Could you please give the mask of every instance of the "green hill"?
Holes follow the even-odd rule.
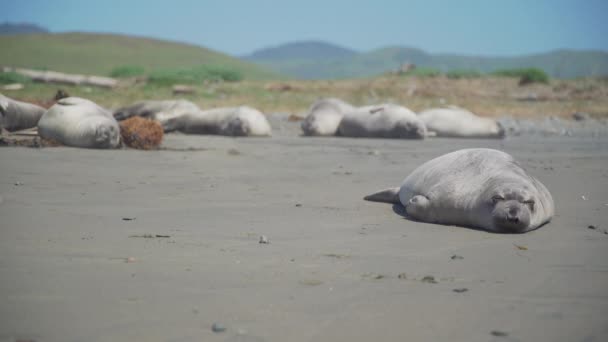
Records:
[[[476,71],[484,73],[505,69],[528,68],[532,67],[542,69],[552,77],[561,78],[576,78],[581,77],[608,76],[608,52],[595,51],[558,50],[545,53],[524,56],[506,57],[467,56],[447,54],[430,54],[420,49],[405,47],[388,47],[338,58],[328,55],[324,57],[317,54],[314,59],[303,56],[295,56],[291,52],[299,50],[297,44],[286,44],[281,47],[289,49],[288,53],[280,48],[271,49],[274,54],[265,53],[262,58],[256,52],[245,58],[261,65],[286,75],[304,79],[326,79],[364,77],[373,76],[396,70],[404,63],[412,63],[419,67],[435,69],[442,72],[448,72],[458,70]],[[327,46],[324,51],[332,51]]]
[[[356,55],[356,51],[325,42],[317,41],[300,41],[281,45],[274,47],[266,48],[258,50],[249,55],[242,58],[252,61],[284,60],[295,59],[318,60],[330,59],[347,58]]]
[[[79,73],[103,75],[109,75],[113,69],[126,65],[142,67],[146,73],[160,70],[185,69],[203,65],[217,66],[239,72],[247,79],[271,79],[284,78],[277,73],[256,65],[202,47],[181,43],[145,38],[112,34],[80,33],[59,33],[57,34],[34,34],[0,35],[0,66],[8,66],[50,70],[72,73]]]

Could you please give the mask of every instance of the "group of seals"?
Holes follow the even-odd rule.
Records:
[[[3,128],[9,131],[16,131],[35,127],[46,110],[45,108],[29,103],[17,101],[0,94],[0,129]]]
[[[400,187],[387,189],[365,197],[364,200],[402,204],[410,218],[424,222],[471,227],[499,233],[523,233],[537,228],[550,221],[554,214],[554,204],[551,194],[542,183],[530,175],[508,154],[497,150],[478,148],[455,151],[433,159],[420,166],[407,176]],[[256,109],[244,106],[203,111],[189,101],[145,101],[119,110],[113,114],[91,101],[76,97],[62,98],[46,111],[41,107],[10,99],[0,94],[1,129],[13,130],[38,126],[39,136],[69,146],[88,148],[117,148],[120,144],[120,126],[115,118],[124,119],[139,115],[160,121],[165,131],[178,131],[194,134],[218,134],[234,136],[262,136],[271,134],[271,128],[265,116]],[[301,125],[307,135],[337,135],[357,137],[424,138],[427,134],[427,127],[440,136],[458,136],[455,132],[471,137],[493,137],[504,133],[497,124],[459,108],[435,109],[416,114],[401,106],[388,104],[355,108],[338,99],[327,99],[316,102],[311,108],[311,113]]]
[[[425,222],[471,227],[499,233],[523,233],[537,228],[550,221],[554,213],[554,204],[551,194],[542,183],[530,175],[508,154],[497,150],[479,148],[455,151],[433,159],[416,168],[403,182],[399,188],[391,188],[365,197],[364,200],[402,204],[405,208],[406,214],[413,219]]]
[[[495,120],[478,116],[464,109],[456,107],[438,108],[426,110],[417,115],[405,107],[393,104],[382,104],[357,108],[339,99],[333,98],[327,98],[316,101],[310,108],[301,125],[304,135],[309,136],[379,137],[388,138],[423,139],[428,136],[472,138],[503,138],[505,131]]]
[[[111,113],[99,106],[95,103],[86,99],[75,97],[70,97],[61,99],[43,114],[38,123],[38,134],[43,138],[52,140],[68,146],[87,148],[117,148],[120,144],[120,129],[118,123],[114,118]]]
[[[184,100],[174,100],[154,101],[142,101],[116,111],[113,116],[118,120],[123,120],[135,116],[140,116],[156,120],[160,122],[165,132],[178,131],[190,134],[211,134],[233,136],[271,136],[271,127],[264,114],[256,109],[245,106],[237,107],[217,108],[203,111],[194,103]]]

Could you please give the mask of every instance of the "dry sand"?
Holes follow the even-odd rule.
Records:
[[[162,151],[115,150],[109,151],[62,148],[0,147],[0,341],[395,341],[608,341],[608,137],[511,137],[505,140],[430,139],[425,141],[331,138],[305,138],[297,136],[298,124],[273,118],[274,138],[235,138],[167,135]],[[491,147],[511,153],[549,188],[556,202],[557,215],[550,224],[524,235],[499,235],[470,229],[413,222],[395,213],[390,205],[362,201],[362,196],[386,187],[399,185],[405,176],[424,161],[450,151],[469,147]],[[225,326],[225,332],[212,332],[214,322]],[[156,238],[134,237],[148,234],[169,235]],[[259,244],[261,234],[269,238],[270,244]],[[433,276],[437,283],[421,281],[425,276]]]

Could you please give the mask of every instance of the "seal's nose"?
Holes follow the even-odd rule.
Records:
[[[511,207],[508,212],[507,215],[507,219],[509,222],[518,223],[519,221],[519,209],[516,207]]]
[[[508,221],[513,223],[517,223],[519,222],[519,218],[517,216],[513,216],[509,215],[507,218]]]

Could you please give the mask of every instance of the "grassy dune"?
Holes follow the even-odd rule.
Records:
[[[146,38],[108,34],[84,33],[62,33],[58,34],[32,34],[0,36],[0,65],[53,70],[71,73],[80,73],[104,75],[109,75],[113,69],[121,66],[132,65],[143,67],[146,72],[151,72],[168,69],[181,69],[194,67],[202,65],[212,65],[234,70],[242,74],[245,79],[273,79],[282,78],[279,74],[256,65],[204,48],[192,45]]]
[[[57,89],[62,88],[72,95],[88,98],[110,108],[115,108],[146,99],[168,99],[183,98],[193,101],[203,108],[242,105],[251,105],[267,113],[276,112],[302,113],[318,98],[331,96],[338,97],[357,105],[375,104],[386,102],[396,102],[418,111],[431,107],[446,105],[462,106],[481,115],[496,117],[508,116],[532,118],[541,118],[551,115],[568,118],[575,112],[586,112],[595,117],[608,117],[608,81],[603,79],[552,80],[545,84],[518,85],[518,79],[505,77],[483,77],[467,79],[451,79],[443,76],[435,77],[413,77],[385,76],[380,78],[331,81],[280,81],[246,80],[238,82],[220,82],[194,85],[196,93],[189,95],[172,95],[171,87],[146,84],[125,85],[113,90],[85,87],[60,86],[47,84],[27,83],[25,89],[16,91],[1,91],[7,96],[28,101],[45,103],[52,99]]]

